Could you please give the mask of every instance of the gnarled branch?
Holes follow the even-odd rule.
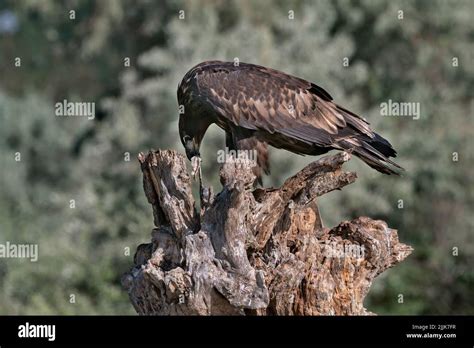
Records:
[[[412,251],[411,247],[399,242],[396,230],[390,229],[385,222],[363,217],[343,222],[331,229],[324,227],[320,218],[316,198],[326,193],[353,183],[357,176],[352,172],[344,172],[340,167],[351,158],[348,152],[322,158],[310,164],[276,189],[253,189],[255,177],[249,162],[228,161],[219,171],[223,190],[215,196],[208,190],[205,205],[199,214],[196,209],[184,156],[172,151],[167,150],[138,155],[142,170],[145,194],[153,209],[155,228],[152,233],[151,243],[139,245],[135,256],[133,269],[123,277],[123,283],[138,314],[177,315],[245,315],[350,315],[371,314],[362,306],[374,277],[406,258]]]

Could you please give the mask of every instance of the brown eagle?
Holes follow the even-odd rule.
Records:
[[[216,61],[207,61],[197,65],[187,72],[178,87],[177,95],[179,104],[182,108],[179,120],[179,134],[188,159],[200,155],[199,148],[206,130],[213,122],[226,131],[226,146],[231,150],[257,150],[257,165],[255,171],[261,183],[262,170],[269,174],[269,161],[267,144],[303,155],[321,155],[333,149],[351,152],[373,168],[385,174],[397,174],[404,169],[388,158],[396,156],[396,152],[388,141],[373,131],[366,120],[333,102],[331,95],[322,88],[306,80],[272,69],[252,64]]]

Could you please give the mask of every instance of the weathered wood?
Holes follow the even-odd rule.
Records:
[[[340,167],[352,157],[347,153],[341,153],[315,161],[289,179],[280,188],[254,189],[255,178],[250,163],[227,161],[219,171],[223,190],[215,196],[209,188],[201,187],[202,209],[198,214],[191,188],[191,178],[186,169],[186,159],[176,152],[167,150],[139,154],[146,197],[153,208],[155,227],[150,244],[141,244],[137,249],[132,270],[123,277],[122,281],[137,312],[144,315],[354,315],[371,314],[362,305],[375,276],[404,259],[411,253],[412,248],[399,242],[396,230],[390,229],[385,222],[363,217],[343,222],[331,229],[324,227],[319,215],[316,198],[335,189],[339,189],[357,180],[354,172],[344,172]]]

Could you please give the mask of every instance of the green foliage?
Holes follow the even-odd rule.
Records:
[[[269,66],[311,80],[328,90],[338,103],[366,117],[376,130],[388,138],[399,152],[398,162],[407,169],[403,178],[383,176],[355,159],[346,167],[359,173],[359,181],[341,191],[329,194],[320,200],[323,218],[328,226],[362,215],[383,219],[399,231],[400,240],[415,247],[414,255],[376,280],[366,304],[370,311],[388,314],[473,314],[474,308],[472,297],[474,243],[472,233],[474,226],[469,214],[473,209],[473,106],[474,68],[472,64],[473,3],[469,1],[202,1],[72,1],[65,4],[52,1],[8,1],[0,4],[0,11],[11,10],[20,21],[17,33],[0,33],[0,159],[2,164],[0,190],[0,242],[39,243],[39,262],[14,259],[0,260],[0,314],[128,314],[134,312],[120,284],[120,275],[130,267],[136,245],[148,240],[152,226],[151,211],[143,193],[136,154],[149,148],[174,148],[183,152],[177,133],[176,87],[187,69],[206,59],[238,60]],[[314,158],[300,157],[280,150],[272,152],[272,174],[264,184],[277,185]],[[204,179],[218,190],[216,151],[224,145],[223,131],[212,126],[203,143]],[[53,104],[64,99],[96,102],[96,119],[55,117]],[[421,119],[380,116],[380,104],[389,100],[421,103]],[[15,56],[23,60],[20,68],[13,65]],[[76,12],[76,20],[69,19],[70,9]],[[16,152],[21,153],[21,162],[14,161]],[[349,66],[343,66],[343,58],[349,58]],[[179,10],[184,10],[185,18],[179,19]],[[294,11],[294,20],[288,19],[289,11]],[[123,66],[128,56],[132,66]],[[453,153],[458,153],[459,161],[453,161]],[[452,66],[456,56],[460,66]],[[458,256],[453,256],[453,248],[458,248]],[[75,303],[70,303],[70,295],[75,295]]]

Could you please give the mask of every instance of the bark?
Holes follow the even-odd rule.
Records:
[[[389,228],[385,222],[364,217],[342,222],[331,230],[323,226],[316,201],[319,196],[353,183],[357,176],[352,172],[344,172],[340,167],[351,158],[348,152],[322,158],[310,164],[278,188],[254,189],[255,176],[249,163],[228,160],[219,171],[223,190],[215,196],[208,187],[201,190],[201,211],[197,211],[192,192],[192,180],[186,167],[186,159],[177,152],[166,150],[139,154],[146,197],[153,208],[154,221],[151,242],[138,246],[134,260],[134,267],[121,279],[136,311],[142,315],[359,315],[372,314],[363,307],[363,302],[375,277],[404,259],[412,252],[412,248],[399,242],[396,230]]]

